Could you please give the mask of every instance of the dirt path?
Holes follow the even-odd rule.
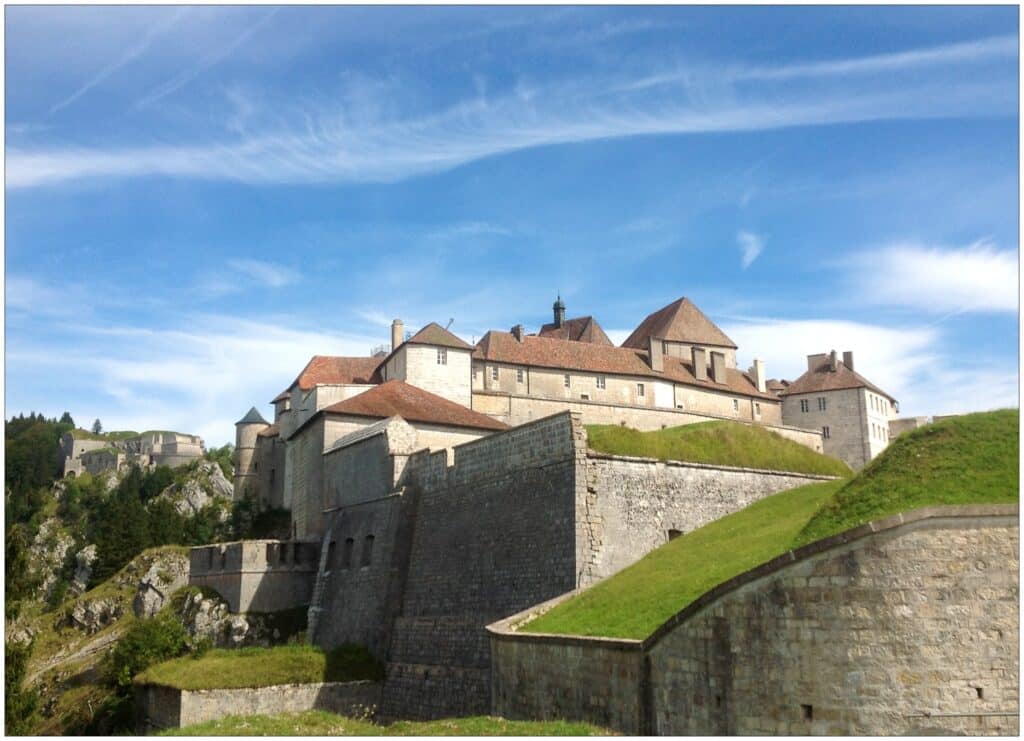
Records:
[[[25,681],[27,685],[31,685],[45,673],[64,664],[76,662],[102,652],[121,637],[123,629],[115,628],[109,632],[97,637],[72,653],[64,655],[59,654],[35,669],[27,676]]]

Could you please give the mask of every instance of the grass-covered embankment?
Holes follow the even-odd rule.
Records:
[[[849,467],[842,461],[821,454],[763,427],[726,421],[712,421],[646,432],[615,425],[589,425],[587,429],[589,447],[595,451],[610,454],[743,467],[824,475],[847,476],[851,474]]]
[[[383,679],[384,667],[361,646],[345,645],[327,652],[309,645],[288,645],[270,648],[214,649],[198,655],[184,657],[154,665],[135,677],[135,684],[154,684],[185,690],[196,690],[263,687],[285,684],[377,680]]]
[[[499,718],[481,716],[417,722],[401,721],[386,726],[320,711],[308,711],[299,713],[287,713],[270,716],[235,716],[162,732],[161,735],[206,736],[291,736],[295,735],[318,736],[566,736],[613,735],[610,731],[587,724],[561,721],[511,721]]]
[[[888,449],[852,480],[809,485],[776,494],[662,546],[628,568],[562,604],[521,628],[525,632],[589,635],[644,639],[668,618],[717,585],[797,547],[894,514],[933,505],[1019,502],[1019,423],[1016,409],[962,416],[924,427],[895,439]]]

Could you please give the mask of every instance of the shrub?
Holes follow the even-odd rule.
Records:
[[[108,680],[124,692],[130,691],[133,676],[154,664],[180,656],[188,649],[188,635],[182,623],[170,612],[162,612],[152,618],[135,623],[120,640],[108,659],[107,674]]]

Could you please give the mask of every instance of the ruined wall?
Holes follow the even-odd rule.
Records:
[[[764,497],[787,489],[834,478],[821,476],[679,462],[590,453],[586,459],[586,496],[578,505],[578,519],[587,526],[587,535],[578,558],[581,565],[581,586],[604,578],[630,565],[669,540],[669,532],[685,534],[743,508]]]
[[[575,523],[576,467],[583,454],[583,429],[565,413],[454,448],[454,465],[447,467],[445,453],[419,454],[409,459],[406,483],[418,490],[417,513],[401,613],[394,624],[382,709],[383,716],[423,718],[487,713],[490,706],[490,652],[484,626],[493,620],[576,587]]]
[[[212,587],[227,601],[231,612],[272,612],[309,604],[318,561],[319,545],[315,542],[264,540],[253,540],[195,547],[190,550],[189,585]]]

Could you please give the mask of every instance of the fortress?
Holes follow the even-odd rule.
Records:
[[[111,470],[119,470],[126,465],[133,463],[143,468],[159,465],[174,467],[189,463],[202,457],[205,451],[202,439],[198,436],[169,431],[149,431],[138,434],[132,433],[93,434],[80,429],[62,434],[58,452],[62,465],[63,475],[87,473],[96,474]]]
[[[768,379],[759,359],[746,372],[737,368],[736,345],[689,300],[682,298],[646,317],[620,348],[613,345],[593,316],[567,320],[562,300],[555,301],[553,321],[528,335],[522,326],[486,333],[474,347],[433,322],[407,337],[399,319],[392,326],[391,349],[369,357],[314,357],[275,400],[272,424],[253,407],[237,424],[235,496],[291,511],[292,537],[285,541],[254,541],[193,548],[189,583],[213,587],[228,600],[232,612],[273,611],[308,605],[308,636],[317,645],[363,644],[387,665],[378,714],[386,718],[429,718],[514,711],[524,695],[509,696],[511,678],[491,660],[503,643],[493,644],[486,626],[572,591],[582,589],[630,565],[658,546],[779,491],[828,477],[606,455],[588,449],[586,424],[616,424],[646,430],[724,419],[760,426],[859,468],[886,447],[898,403],[855,371],[852,352],[810,355],[807,372],[791,382]],[[592,719],[629,732],[652,730],[647,721],[622,721],[592,713]]]

